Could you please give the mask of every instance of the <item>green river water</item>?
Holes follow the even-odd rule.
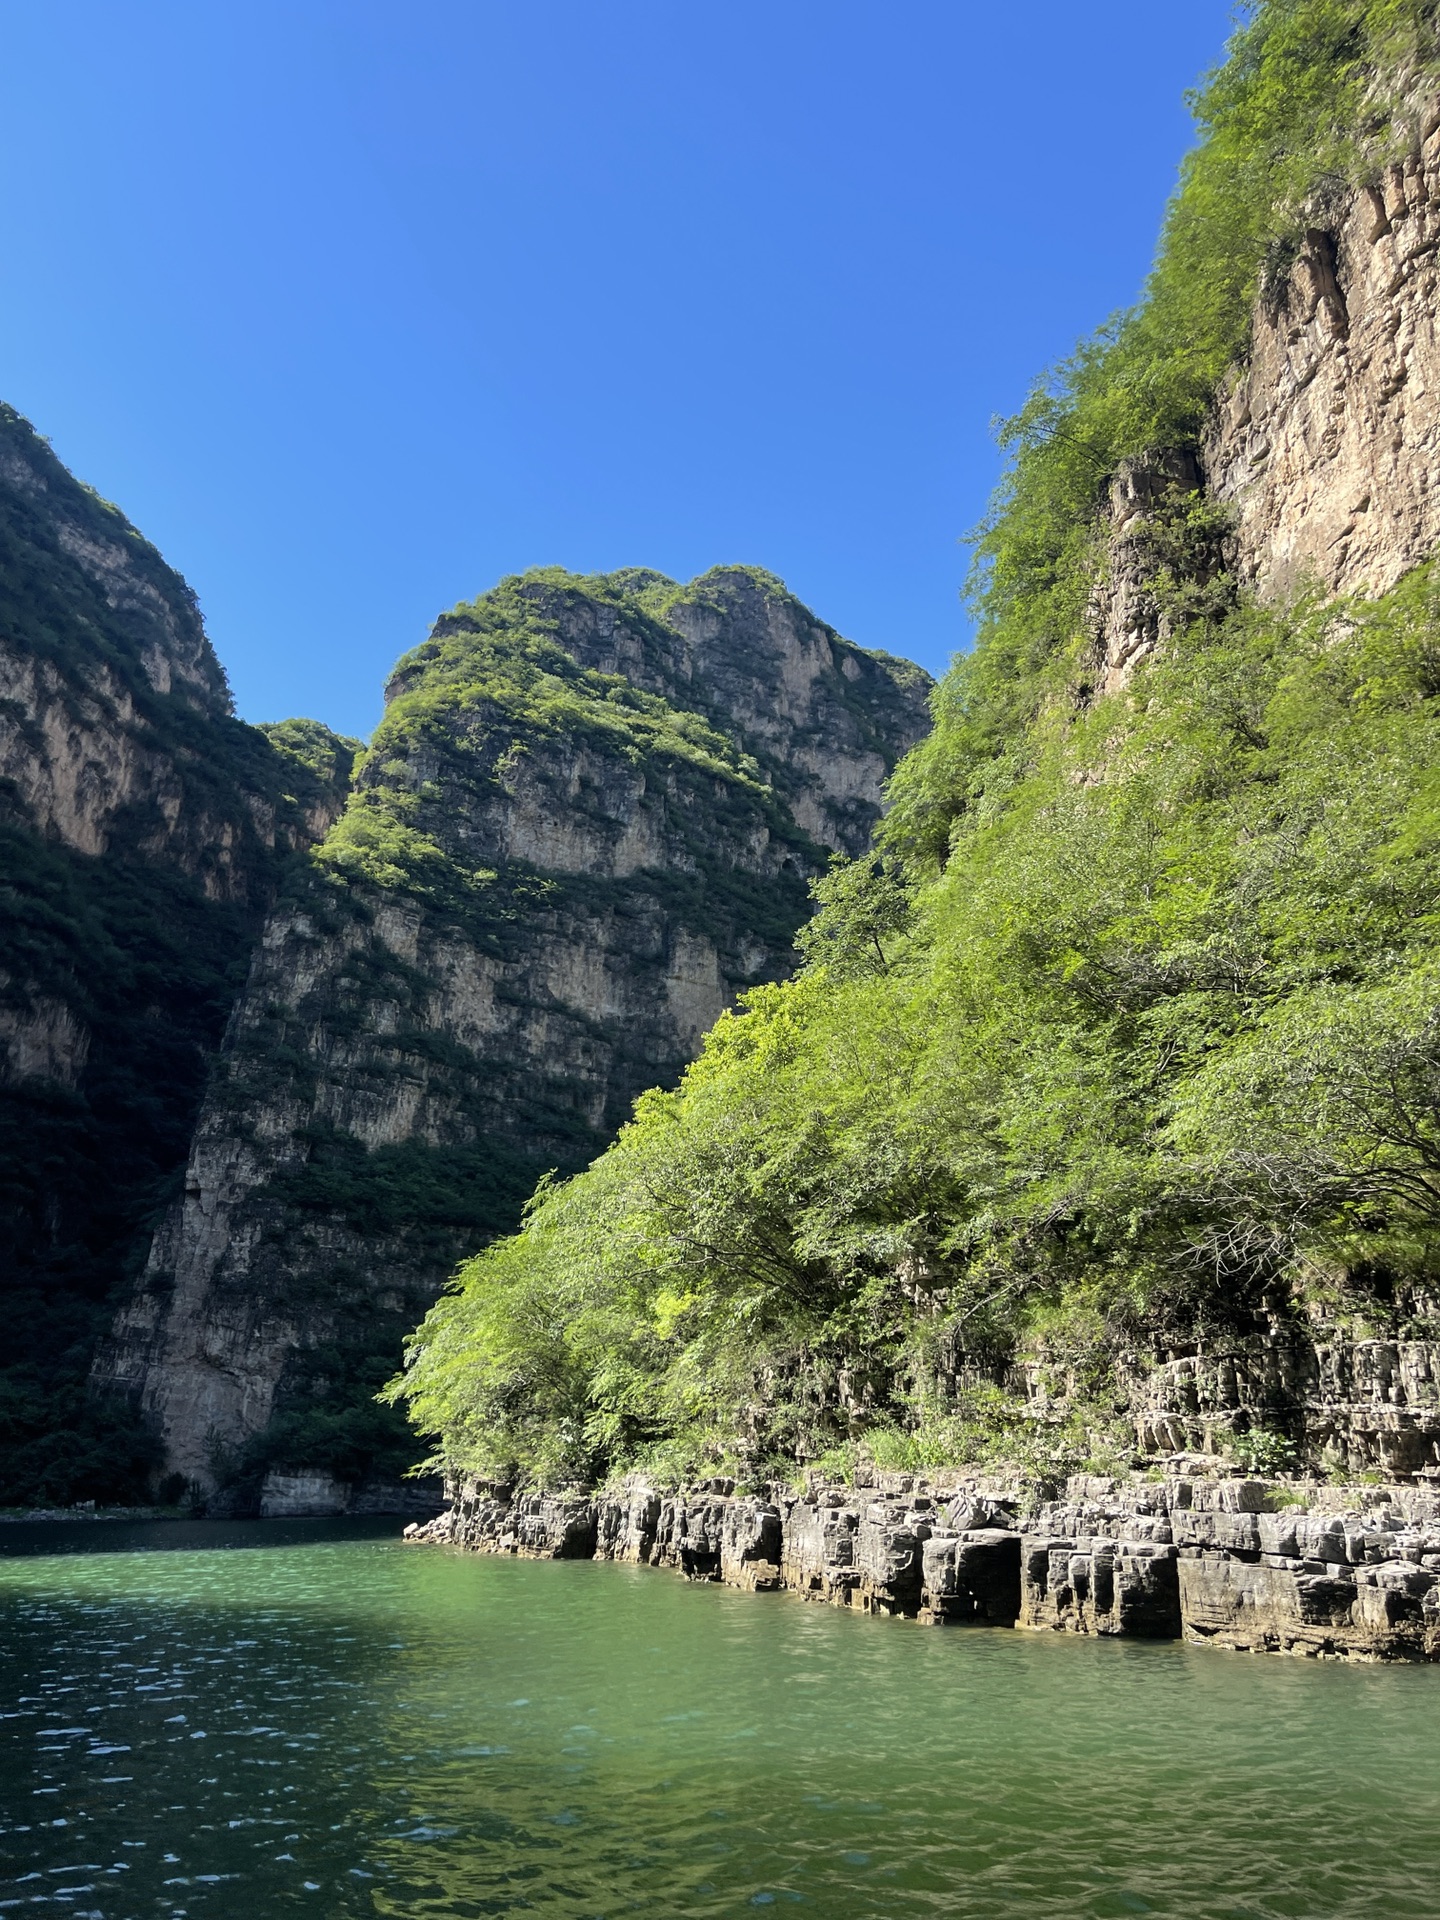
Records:
[[[822,1916],[1303,1916],[1440,1917],[1440,1670],[1363,1668],[982,1630],[932,1630],[605,1565],[528,1563],[399,1546],[394,1523],[116,1526],[8,1527],[0,1538],[1,1910],[103,1916],[226,1916],[735,1915],[795,1905]]]

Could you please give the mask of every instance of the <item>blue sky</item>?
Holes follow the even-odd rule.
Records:
[[[768,566],[844,634],[941,668],[965,639],[962,546],[998,474],[991,418],[1016,407],[1034,375],[1139,290],[1190,127],[1182,92],[1222,52],[1231,0],[904,0],[410,0],[64,0],[0,0],[6,108],[0,119],[0,395],[29,416],[73,470],[121,506],[193,584],[247,719],[306,713],[363,734],[378,720],[384,674],[443,608],[529,565],[655,566],[679,578],[736,559]]]

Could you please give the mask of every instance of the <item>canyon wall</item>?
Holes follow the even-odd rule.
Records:
[[[552,570],[522,577],[443,617],[390,683],[386,718],[352,788],[348,745],[300,722],[267,733],[239,726],[188,592],[121,517],[80,488],[12,415],[0,435],[0,498],[14,555],[0,654],[0,786],[25,908],[0,959],[0,1049],[14,1090],[17,1272],[83,1271],[87,1314],[127,1275],[132,1284],[93,1372],[103,1404],[131,1410],[160,1440],[171,1477],[245,1503],[349,1502],[401,1464],[410,1442],[371,1396],[456,1260],[514,1222],[538,1175],[579,1167],[612,1135],[643,1088],[672,1082],[719,1011],[748,985],[780,975],[826,854],[866,847],[889,768],[926,727],[924,675],[848,645],[763,573],[726,567],[684,586],[641,570],[582,580]],[[1369,186],[1320,201],[1255,307],[1250,354],[1223,385],[1199,445],[1127,461],[1108,483],[1090,620],[1096,691],[1115,692],[1206,596],[1380,593],[1433,553],[1440,534],[1440,347],[1434,318],[1440,221],[1440,121],[1427,115],[1415,151]],[[1138,1358],[1127,1383],[1144,1451],[1221,1451],[1256,1428],[1322,1454],[1337,1470],[1415,1476],[1440,1460],[1433,1308],[1413,1301],[1378,1307],[1367,1326],[1296,1325]],[[174,1181],[222,1026],[227,1029],[177,1192]],[[91,1218],[104,1193],[129,1195],[115,1220]],[[138,1276],[147,1207],[160,1222]]]
[[[1096,643],[1098,692],[1117,692],[1208,591],[1221,608],[1240,590],[1281,604],[1304,592],[1371,597],[1387,591],[1440,547],[1440,108],[1421,113],[1415,150],[1360,189],[1335,190],[1314,205],[1289,262],[1276,268],[1253,312],[1250,351],[1218,393],[1200,448],[1127,461],[1109,485],[1090,620]],[[1281,1435],[1338,1474],[1434,1475],[1440,1468],[1440,1304],[1412,1293],[1372,1302],[1362,1322],[1309,1313],[1300,1323],[1275,1316],[1268,1330],[1135,1358],[1126,1385],[1141,1451],[1159,1457],[1190,1452],[1225,1455],[1248,1430]],[[1030,1367],[1024,1385],[1041,1410],[1048,1396],[1042,1367]]]
[[[278,1511],[288,1485],[349,1487],[401,1466],[414,1444],[372,1397],[458,1259],[515,1222],[538,1175],[582,1166],[611,1137],[645,1087],[673,1083],[716,1017],[745,987],[784,974],[811,880],[834,852],[867,846],[889,769],[926,728],[928,680],[919,670],[848,645],[764,573],[728,567],[683,586],[642,570],[587,580],[552,572],[518,578],[444,617],[390,682],[387,710],[346,811],[299,884],[270,915],[198,1125],[184,1183],[96,1370],[100,1384],[129,1398],[164,1439],[167,1469],[209,1493]]]
[[[0,1273],[5,1294],[7,1423],[0,1441],[0,1500],[132,1492],[148,1468],[149,1444],[134,1424],[86,1400],[84,1375],[111,1298],[143,1260],[154,1209],[183,1166],[207,1068],[286,862],[334,819],[348,776],[351,746],[308,722],[265,731],[240,724],[188,586],[119,513],[77,482],[14,410],[0,407],[0,1080]]]
[[[751,1492],[726,1478],[676,1490],[638,1476],[594,1491],[456,1478],[448,1511],[411,1536],[489,1551],[614,1559],[926,1621],[1191,1640],[1239,1649],[1370,1660],[1440,1657],[1440,1316],[1432,1284],[1434,1053],[1417,1045],[1418,1254],[1361,1257],[1345,1235],[1255,1234],[1256,1253],[1184,1265],[1197,1248],[1178,1233],[1146,1269],[1145,1202],[1102,1242],[1113,1269],[1135,1260],[1134,1297],[1111,1296],[1097,1260],[1070,1332],[1064,1322],[1067,1236],[1085,1236],[1087,1166],[1044,1189],[1033,1240],[983,1272],[998,1288],[970,1312],[1030,1288],[1039,1310],[1015,1335],[980,1327],[967,1353],[958,1320],[890,1361],[877,1328],[874,1371],[818,1384],[859,1466],[844,1485],[801,1467],[803,1488],[766,1481],[781,1450],[751,1455]],[[1328,190],[1268,265],[1244,360],[1230,371],[1193,441],[1128,458],[1096,488],[1101,462],[1072,487],[1075,551],[1090,557],[1085,632],[1060,627],[1052,573],[1015,600],[1034,624],[1004,632],[1004,598],[989,663],[1007,692],[1043,634],[1054,670],[1037,678],[1041,758],[1068,716],[1136,686],[1136,669],[1194,622],[1203,622],[1220,700],[1227,685],[1219,648],[1274,636],[1280,670],[1288,626],[1251,617],[1311,595],[1378,597],[1433,557],[1440,542],[1440,111],[1419,116],[1413,150],[1362,188]],[[1183,938],[1163,926],[1150,949],[1115,939],[1113,953],[1174,973],[1152,998],[1096,995],[1117,1022],[1211,989],[1203,966],[1187,974]],[[1220,753],[1176,766],[1175,819],[1241,791]],[[865,1464],[866,1446],[891,1459],[971,1445],[1015,1467],[892,1474]],[[1231,983],[1242,1024],[1282,1000],[1283,970],[1257,938],[1253,974]],[[1313,963],[1317,983],[1386,980],[1394,950],[1357,964],[1338,940]],[[1136,1076],[1155,1140],[1166,1141],[1168,1083],[1148,1056]],[[455,1457],[504,1459],[509,1440],[499,1420],[479,1438],[456,1423]],[[1166,683],[1156,677],[1135,706],[1161,723],[1144,744],[1163,774]],[[1266,802],[1286,747],[1236,727],[1237,756],[1265,751]],[[957,725],[956,783],[970,799],[980,745]],[[1175,1155],[1174,1188],[1204,1196],[1208,1177]],[[1435,688],[1427,670],[1405,693],[1429,724]],[[1178,1049],[1207,1030],[1178,1014],[1163,1030]],[[1103,793],[1120,748],[1076,776]],[[747,1460],[728,1436],[704,1435],[709,1459]],[[1020,452],[1013,485],[1026,511],[1039,511]],[[1011,740],[995,814],[1029,742]],[[957,687],[983,717],[990,688],[957,675]],[[1377,1181],[1371,1223],[1401,1218]],[[1111,956],[1079,939],[1061,966]],[[1190,885],[1191,845],[1178,830],[1174,859]],[[1070,1471],[1087,1458],[1121,1463],[1115,1474]],[[1257,672],[1251,683],[1263,714],[1276,686]],[[1239,912],[1212,932],[1216,948],[1247,922]],[[1046,830],[1038,808],[1019,817],[1038,839]],[[1415,622],[1429,648],[1434,607]]]
[[[1264,595],[1287,595],[1311,581],[1334,593],[1382,593],[1440,545],[1440,327],[1437,323],[1437,249],[1440,245],[1440,112],[1426,113],[1417,150],[1370,185],[1316,206],[1293,263],[1256,307],[1249,358],[1220,393],[1202,453],[1209,486],[1233,511],[1239,573]]]

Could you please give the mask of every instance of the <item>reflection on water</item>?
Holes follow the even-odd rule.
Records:
[[[669,1575],[585,1564],[533,1565],[399,1547],[390,1528],[258,1522],[248,1527],[55,1528],[0,1560],[0,1821],[5,1875],[0,1907],[105,1916],[246,1915],[299,1908],[313,1915],[719,1915],[800,1904],[819,1916],[1065,1916],[1425,1916],[1440,1913],[1440,1671],[1366,1669],[868,1621],[786,1599],[688,1587]]]

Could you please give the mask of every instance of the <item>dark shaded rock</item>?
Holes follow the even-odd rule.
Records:
[[[1013,1626],[1021,1609],[1021,1536],[1012,1531],[995,1528],[969,1530],[956,1535],[932,1534],[922,1546],[922,1590],[919,1617],[927,1622],[1003,1626]]]
[[[156,1450],[130,1407],[86,1398],[86,1374],[113,1312],[113,1298],[143,1263],[158,1203],[176,1192],[213,1059],[268,911],[296,858],[337,816],[357,746],[310,722],[259,729],[238,721],[192,591],[120,512],[75,479],[16,412],[0,404],[0,1304],[7,1336],[0,1360],[0,1502],[143,1498]]]
[[[1168,1545],[1094,1538],[1076,1540],[1027,1535],[1022,1537],[1023,1593],[1020,1623],[1026,1627],[1110,1636],[1174,1638],[1182,1631],[1174,1548]]]

